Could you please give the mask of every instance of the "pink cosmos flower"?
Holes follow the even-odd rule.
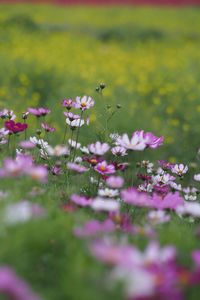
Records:
[[[14,133],[15,134],[23,131],[27,129],[28,127],[29,126],[25,123],[16,123],[12,120],[8,121],[5,122],[5,127],[8,131],[9,130],[10,133]]]
[[[82,196],[76,195],[78,194],[73,194],[72,196],[71,194],[70,200],[74,203],[79,206],[81,206],[85,207],[86,206],[90,206],[92,202],[92,199]]]
[[[27,149],[31,149],[36,147],[36,145],[30,141],[28,140],[26,141],[21,141],[19,145],[20,145],[21,148]]]
[[[39,118],[40,117],[45,116],[51,112],[48,108],[44,108],[40,107],[42,108],[28,108],[28,112],[33,115]]]
[[[12,269],[6,266],[1,266],[0,269],[0,295],[2,295],[14,300],[40,300],[39,296],[33,293],[31,289],[22,279],[18,277]]]
[[[28,176],[32,177],[32,178],[42,182],[46,182],[47,181],[48,173],[47,168],[41,165],[38,166],[33,164],[32,157],[27,155],[20,154],[14,159],[8,158],[4,160],[3,165],[3,166],[0,170],[0,177],[15,177]]]
[[[115,156],[122,156],[122,157],[127,155],[126,149],[125,148],[120,146],[115,146],[117,147],[113,147],[111,150],[112,154]]]
[[[83,173],[89,170],[89,169],[82,165],[76,164],[77,163],[68,162],[67,165],[68,169],[75,171],[79,173]]]
[[[164,140],[164,137],[163,136],[159,137],[156,137],[153,133],[149,132],[145,133],[142,131],[140,132],[143,132],[143,137],[147,146],[148,147],[154,149],[162,145]]]
[[[123,199],[125,203],[137,206],[146,207],[148,207],[150,205],[149,202],[149,198],[147,194],[142,192],[139,192],[136,190],[137,189],[132,187],[122,191],[121,193],[122,199]]]
[[[135,188],[130,188],[126,190],[122,190],[121,195],[124,202],[129,204],[141,207],[146,207],[160,209],[170,209],[175,210],[178,206],[183,204],[184,202],[183,198],[181,197],[180,196],[178,192],[174,193],[175,194],[171,193],[167,194],[164,198],[157,195],[158,194],[153,194],[152,198],[146,194],[142,192],[138,192]]]
[[[74,121],[75,120],[80,119],[80,115],[74,114],[71,112],[64,112],[64,114],[70,121]]]
[[[188,166],[183,164],[176,164],[172,167],[171,171],[173,171],[171,172],[176,174],[180,177],[181,177],[185,174],[186,174],[188,170]]]
[[[124,183],[124,179],[122,177],[118,176],[111,176],[106,179],[106,183],[109,187],[114,188],[116,188],[117,189],[122,187]]]
[[[74,103],[72,99],[70,98],[68,99],[64,99],[62,102],[62,106],[66,108],[68,111],[72,108]]]
[[[91,108],[92,107],[93,107],[95,102],[94,101],[91,97],[85,96],[81,97],[83,98],[79,97],[76,97],[76,99],[74,103],[74,107],[77,108],[82,109],[80,110],[84,111]]]
[[[198,249],[192,252],[192,258],[194,262],[196,267],[200,269],[200,250]]]
[[[47,132],[54,132],[56,129],[54,127],[50,127],[47,123],[41,123],[41,127]]]
[[[116,144],[125,148],[128,150],[137,150],[141,151],[148,147],[154,149],[162,145],[164,139],[163,137],[159,137],[159,138],[153,135],[153,133],[149,132],[145,133],[142,129],[141,131],[135,131],[132,135],[131,139],[130,140],[127,134],[124,134],[116,140]]]
[[[75,235],[81,237],[90,237],[95,236],[101,233],[109,233],[114,231],[116,227],[112,220],[108,219],[103,222],[101,222],[97,220],[92,220],[87,222],[84,226],[76,228],[74,231]]]
[[[94,170],[99,173],[103,175],[110,174],[111,174],[115,173],[115,169],[114,165],[110,164],[110,165],[105,161],[101,161],[103,162],[99,162],[96,166],[95,164]]]
[[[91,153],[95,155],[99,155],[100,156],[105,154],[110,148],[108,144],[106,143],[102,143],[98,141],[97,142],[92,144],[88,145],[88,148],[90,152]]]
[[[117,137],[116,143],[117,145],[122,147],[128,150],[137,150],[141,151],[145,149],[146,148],[146,144],[144,140],[143,136],[140,131],[135,131],[137,132],[134,132],[130,140],[127,134],[124,134],[118,138]]]

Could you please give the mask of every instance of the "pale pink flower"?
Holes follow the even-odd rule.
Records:
[[[39,108],[28,108],[28,112],[33,115],[39,118],[40,117],[45,116],[51,112],[48,108],[44,108],[43,107]]]
[[[41,123],[41,127],[47,132],[54,132],[56,129],[54,127],[50,127],[47,123]]]
[[[21,148],[28,149],[32,149],[36,147],[36,144],[28,140],[24,141],[21,141],[19,145],[20,145]]]
[[[162,145],[164,140],[164,137],[163,136],[159,137],[156,137],[153,133],[149,132],[145,133],[142,130],[143,134],[143,137],[148,148],[149,147],[153,149],[154,149]]]
[[[9,299],[18,300],[40,300],[40,297],[35,294],[28,285],[28,284],[15,274],[15,272],[9,267],[5,266],[1,266],[0,269],[0,294],[4,296]]]
[[[138,131],[134,132],[130,140],[127,134],[124,134],[118,138],[117,137],[116,143],[117,145],[122,147],[128,150],[137,150],[141,151],[145,149],[146,147],[146,145],[142,135],[141,135]]]
[[[76,236],[83,237],[90,237],[95,236],[101,233],[109,233],[114,231],[116,227],[112,220],[108,219],[103,222],[101,222],[97,220],[93,220],[89,221],[86,223],[81,227],[75,228],[74,232]]]
[[[196,181],[200,181],[200,172],[199,174],[195,174],[194,177],[195,182]]]
[[[67,99],[65,98],[62,102],[62,106],[66,108],[68,110],[70,110],[72,108],[74,103],[72,99],[71,98]]]
[[[91,97],[85,96],[81,97],[83,98],[79,97],[76,97],[74,104],[74,107],[77,108],[82,109],[80,110],[84,111],[91,108],[92,107],[93,107],[95,102],[94,101]]]
[[[105,161],[101,161],[103,162],[99,162],[94,168],[95,171],[103,175],[107,174],[111,174],[116,173],[114,172],[116,171],[114,166],[115,165],[109,164]]]
[[[70,200],[77,205],[85,207],[86,206],[90,206],[92,202],[92,199],[82,196],[76,195],[78,194],[73,194],[72,196],[71,194]]]
[[[122,157],[127,155],[126,149],[124,147],[118,146],[116,146],[112,148],[111,151],[114,156],[122,156]]]
[[[188,170],[188,166],[183,164],[175,164],[172,168],[172,170],[171,168],[172,173],[176,174],[181,177],[185,174],[186,174]]]
[[[117,189],[122,187],[124,183],[124,179],[120,176],[111,176],[107,178],[106,181],[107,186],[112,187],[110,188],[115,188]]]
[[[161,210],[158,210],[154,211],[150,211],[148,214],[148,220],[153,224],[160,224],[165,223],[169,221],[170,221],[170,215],[168,215],[164,212],[166,211]]]
[[[83,173],[89,170],[89,169],[82,165],[70,162],[68,162],[67,165],[68,169],[72,170],[79,173]]]
[[[88,145],[88,150],[89,148],[90,153],[101,156],[102,155],[104,155],[110,148],[108,144],[106,143],[102,143],[98,141],[96,143]]]

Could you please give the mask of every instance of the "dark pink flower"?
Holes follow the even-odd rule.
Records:
[[[8,121],[5,122],[5,127],[8,131],[9,130],[10,133],[15,133],[13,134],[21,132],[27,129],[28,127],[29,126],[25,123],[16,123],[12,120]]]

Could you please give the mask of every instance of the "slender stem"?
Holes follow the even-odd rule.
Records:
[[[25,129],[24,132],[24,137],[26,141],[27,135],[27,129]],[[24,124],[26,124],[26,120],[24,118]]]
[[[65,144],[66,137],[67,131],[67,129],[68,127],[66,123],[64,134],[63,140],[63,144]]]
[[[74,153],[72,162],[73,161],[74,162],[75,157],[77,148],[78,138],[79,138],[80,126],[83,114],[83,111],[81,111],[81,113],[78,126],[76,139]]]

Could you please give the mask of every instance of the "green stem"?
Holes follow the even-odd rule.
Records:
[[[68,127],[66,123],[64,134],[63,140],[63,144],[65,144],[66,137],[67,131],[67,129]]]

